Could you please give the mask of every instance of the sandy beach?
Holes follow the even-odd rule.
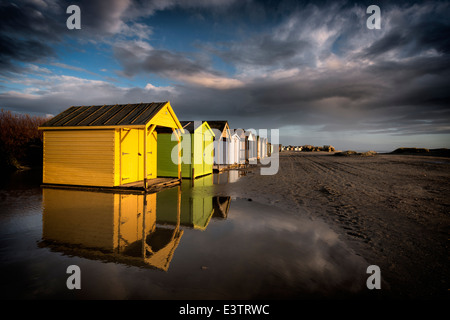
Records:
[[[333,153],[317,152],[310,153],[289,151],[280,153],[280,165],[277,175],[260,175],[258,166],[246,171],[246,176],[232,184],[217,185],[217,192],[276,206],[296,214],[306,215],[311,219],[322,219],[345,241],[356,254],[361,256],[369,263],[380,266],[383,281],[382,296],[390,298],[441,298],[448,297],[449,251],[448,243],[450,226],[450,158],[418,155],[379,154],[372,157],[351,156],[347,157],[334,156]]]

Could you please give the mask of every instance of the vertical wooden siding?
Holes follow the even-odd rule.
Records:
[[[158,134],[158,141],[157,150],[158,154],[157,161],[157,176],[162,177],[178,177],[178,164],[174,163],[171,158],[172,150],[177,146],[177,141],[171,141],[172,134],[167,133]],[[188,164],[182,164],[182,177],[190,177],[184,175],[189,173],[190,165]],[[182,150],[182,152],[190,152],[187,150]]]

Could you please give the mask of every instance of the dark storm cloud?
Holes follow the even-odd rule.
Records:
[[[28,1],[24,0],[0,3],[0,34],[3,40],[0,51],[0,73],[18,70],[17,62],[28,62],[45,61],[45,58],[55,58],[55,46],[64,44],[63,39],[73,39],[85,42],[90,40],[97,41],[102,41],[116,37],[134,37],[147,38],[151,33],[151,29],[142,23],[136,22],[139,18],[149,16],[160,10],[172,8],[198,8],[227,7],[235,2],[230,0],[206,1],[199,0],[195,1],[178,1],[174,0],[156,1],[137,1],[115,0],[102,1],[82,0],[78,1],[64,0],[59,1],[47,0]],[[66,14],[66,9],[73,4],[79,5],[81,12],[81,30],[74,31],[66,29],[66,21],[70,14]],[[159,53],[154,52],[156,59]],[[15,50],[15,54],[11,54],[11,50]]]
[[[263,2],[197,1],[193,2],[166,1],[138,2],[114,1],[81,1],[83,30],[79,34],[68,33],[65,27],[65,9],[70,2],[47,2],[47,8],[21,1],[18,6],[7,4],[0,7],[1,41],[7,45],[0,48],[1,69],[15,68],[15,62],[35,62],[55,55],[53,44],[60,43],[66,35],[76,39],[97,40],[122,34],[120,41],[110,41],[112,52],[120,67],[118,73],[130,78],[155,74],[175,83],[165,88],[121,88],[111,83],[97,82],[82,82],[71,86],[72,79],[55,78],[38,91],[28,94],[8,93],[2,95],[2,106],[11,106],[19,110],[42,110],[48,113],[55,113],[54,105],[66,107],[73,104],[118,103],[163,100],[170,100],[180,119],[224,118],[236,127],[321,126],[321,130],[332,134],[339,131],[370,132],[407,135],[415,133],[448,133],[450,125],[450,41],[450,10],[447,2],[379,2],[382,14],[382,30],[367,30],[365,23],[368,16],[365,11],[370,3],[349,1],[335,2],[296,2],[291,6],[287,0],[279,4]],[[201,7],[205,9],[198,14],[206,16],[214,6],[227,9],[229,13],[242,9],[233,19],[244,17],[255,8],[251,21],[243,20],[236,27],[237,36],[230,40],[217,42],[212,39],[199,39],[195,46],[202,52],[192,53],[176,52],[163,47],[154,48],[152,40],[139,41],[125,37],[130,28],[142,26],[139,19],[165,9]],[[219,60],[236,72],[226,79],[224,70],[214,65],[213,58]],[[216,86],[206,86],[202,79],[216,81]],[[266,20],[271,22],[263,28],[258,28]]]
[[[191,59],[180,53],[173,52],[166,50],[162,50],[154,49],[148,46],[144,46],[139,43],[131,42],[117,45],[113,47],[114,56],[121,64],[123,68],[123,74],[127,76],[133,76],[140,73],[155,73],[165,75],[175,72],[190,75],[206,71],[212,71],[202,62]]]
[[[22,70],[15,62],[37,62],[44,58],[56,56],[51,46],[51,43],[59,40],[58,34],[61,28],[50,18],[53,13],[60,10],[56,8],[48,8],[47,13],[31,3],[20,2],[14,3],[9,2],[0,5],[0,69],[0,73],[11,71],[16,72]]]
[[[0,29],[2,33],[12,34],[32,37],[32,36],[45,38],[48,40],[56,40],[65,26],[65,9],[59,5],[51,5],[44,2],[40,5],[34,3],[30,1],[15,1],[13,2],[5,2],[0,5]],[[57,15],[62,15],[61,19],[55,19]],[[63,24],[58,23],[59,21],[64,22]]]
[[[226,61],[236,64],[240,64],[260,66],[274,66],[279,65],[285,67],[292,67],[296,62],[294,58],[310,50],[310,43],[304,39],[289,41],[278,39],[272,35],[261,35],[259,36],[250,38],[248,41],[236,43],[224,43],[220,45],[219,49],[215,48],[206,48]]]
[[[14,39],[0,33],[0,41],[1,45],[0,50],[0,73],[5,70],[16,72],[23,68],[21,68],[15,65],[14,61],[27,62],[38,62],[41,58],[46,57],[55,56],[54,50],[49,46],[35,39],[25,39],[27,40]]]
[[[407,57],[414,56],[431,49],[435,49],[437,53],[450,54],[450,40],[447,35],[450,34],[450,22],[445,23],[433,21],[423,21],[415,25],[404,25],[391,30],[387,35],[375,42],[363,52],[364,56],[372,59],[384,54],[388,53],[392,50],[399,50],[398,54],[402,57]]]
[[[130,5],[128,1],[117,0],[105,1],[91,1],[87,0],[79,1],[53,1],[49,0],[31,1],[18,1],[0,3],[0,34],[1,38],[0,61],[0,73],[20,70],[16,62],[44,62],[46,58],[55,58],[55,52],[54,47],[63,44],[64,37],[87,41],[91,39],[97,40],[129,30],[134,27],[126,25],[127,19],[132,19],[133,15],[125,18]],[[79,6],[82,12],[81,17],[82,29],[75,31],[67,30],[66,21],[69,16],[66,12],[67,7],[74,3]]]

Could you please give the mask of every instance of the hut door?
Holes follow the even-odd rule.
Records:
[[[222,140],[221,138],[222,147],[222,151],[221,164],[227,165],[229,161],[228,160],[229,155],[228,154],[228,146],[229,140],[227,138],[223,138]]]
[[[213,155],[214,150],[213,145],[214,147],[214,142],[212,136],[208,134],[204,134],[203,139],[203,172],[204,174],[211,173],[214,160],[214,153]]]
[[[154,130],[151,134],[147,135],[147,179],[152,179],[157,178],[157,134]]]
[[[206,173],[208,169],[206,150],[207,150],[207,142],[205,138],[205,135],[203,135],[202,147],[202,154],[203,172],[201,173]]]
[[[124,184],[132,182],[138,181],[139,159],[138,140],[138,130],[122,130],[121,135],[121,183]]]
[[[234,147],[234,153],[233,162],[236,164],[240,163],[239,162],[240,143],[239,139],[235,139],[234,142],[235,140]]]

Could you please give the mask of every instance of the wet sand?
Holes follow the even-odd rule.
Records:
[[[248,170],[245,177],[234,183],[216,186],[216,192],[278,206],[284,210],[310,218],[323,220],[345,241],[356,254],[361,256],[370,264],[378,265],[381,269],[383,283],[381,295],[388,298],[448,298],[449,283],[448,279],[449,269],[450,193],[450,158],[414,155],[379,154],[373,157],[363,157],[359,156],[339,157],[329,153],[281,152],[280,157],[280,166],[277,174],[270,176],[260,176],[258,167]]]

